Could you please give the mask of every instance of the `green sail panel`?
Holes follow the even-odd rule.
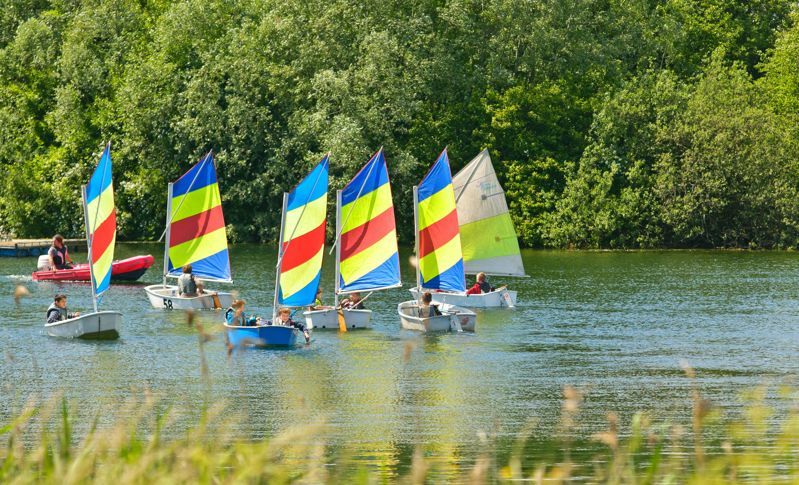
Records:
[[[471,274],[482,272],[497,275],[526,276],[519,248],[517,235],[510,216],[504,191],[499,183],[487,149],[483,150],[457,174],[453,178],[464,262],[465,272]]]

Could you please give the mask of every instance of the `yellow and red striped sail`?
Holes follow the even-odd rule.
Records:
[[[112,163],[110,155],[110,143],[105,149],[94,172],[85,188],[84,198],[87,228],[87,238],[91,248],[89,260],[92,276],[93,290],[95,297],[101,296],[110,286],[116,234],[115,206],[112,179]]]
[[[280,259],[278,304],[295,307],[312,305],[315,301],[320,279],[325,237],[328,184],[328,164],[329,156],[325,156],[307,176],[288,194],[283,221],[283,235]]]
[[[193,274],[204,279],[231,282],[231,274],[225,224],[213,155],[209,152],[204,158],[170,186],[170,210],[171,214],[166,243],[168,259],[167,274],[178,277],[184,264],[192,264]]]
[[[417,190],[417,220],[418,262],[421,281],[419,282],[423,288],[451,291],[465,291],[465,277],[457,211],[448,157],[446,148],[420,183]]]
[[[342,220],[340,229],[339,252],[339,293],[381,289],[401,286],[396,230],[392,197],[386,162],[381,148],[342,190],[339,215]]]

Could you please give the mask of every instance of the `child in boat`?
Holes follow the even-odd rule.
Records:
[[[353,292],[349,297],[345,299],[339,304],[342,309],[365,309],[359,292]]]
[[[334,307],[323,305],[321,298],[322,296],[322,290],[320,286],[317,291],[315,300],[313,305],[309,306],[308,311],[320,310],[331,309]]]
[[[62,269],[72,269],[73,262],[69,256],[67,247],[64,243],[63,236],[56,234],[53,238],[52,245],[48,251],[48,255],[49,265],[51,270]]]
[[[258,323],[259,317],[246,317],[244,313],[244,306],[246,302],[241,299],[233,300],[231,307],[228,308],[225,313],[225,318],[228,325],[235,326],[256,326]]]
[[[182,267],[183,274],[177,279],[178,292],[179,296],[188,297],[194,297],[203,294],[203,288],[202,284],[196,281],[192,273],[192,266],[188,264]]]
[[[298,322],[294,322],[291,318],[291,312],[289,308],[281,307],[278,313],[277,325],[289,326],[294,327],[302,331],[307,343],[310,341],[310,337],[309,333],[306,328],[302,323]]]
[[[466,294],[469,295],[485,293],[489,293],[495,289],[488,283],[485,272],[481,272],[476,275],[476,283],[472,287],[467,290]]]
[[[436,305],[432,305],[432,294],[429,292],[425,292],[422,296],[418,310],[419,316],[421,318],[428,318],[441,315],[442,314]]]
[[[54,296],[54,301],[47,310],[46,317],[46,323],[53,323],[73,318],[80,316],[80,312],[76,312],[74,313],[68,312],[66,307],[67,301],[66,295],[58,294]]]

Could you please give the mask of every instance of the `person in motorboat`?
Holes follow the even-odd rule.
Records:
[[[432,294],[428,291],[423,294],[418,308],[418,313],[420,318],[428,318],[442,315],[442,314],[438,307],[432,304]]]
[[[276,322],[273,323],[276,325],[280,325],[293,327],[298,329],[303,332],[307,344],[310,340],[310,335],[305,325],[299,322],[296,322],[291,319],[291,310],[286,307],[281,307],[278,312],[278,317]]]
[[[467,290],[466,294],[471,295],[485,293],[489,293],[495,289],[488,283],[486,275],[484,272],[481,272],[476,274],[476,283],[472,287]]]
[[[231,307],[228,308],[225,313],[225,319],[228,325],[233,326],[257,326],[260,322],[260,317],[250,316],[252,317],[247,317],[244,313],[244,307],[246,302],[242,299],[237,299],[232,302]]]
[[[46,315],[46,323],[53,323],[73,318],[80,316],[80,312],[76,312],[72,313],[68,311],[66,306],[67,302],[67,297],[63,294],[57,294],[54,298],[54,302],[48,307]]]
[[[64,243],[64,239],[62,235],[56,234],[53,238],[51,246],[48,251],[48,256],[49,266],[51,270],[72,269],[73,260],[69,256],[67,247]]]
[[[349,297],[341,301],[340,306],[343,309],[349,309],[354,310],[356,309],[361,310],[365,309],[359,292],[353,292]]]
[[[178,291],[179,296],[186,297],[195,297],[204,294],[202,283],[196,281],[192,272],[192,267],[189,263],[182,267],[182,273],[177,281]]]

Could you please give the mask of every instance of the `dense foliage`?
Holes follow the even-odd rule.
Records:
[[[234,240],[274,240],[282,192],[292,186],[327,150],[332,152],[332,187],[340,188],[379,146],[385,146],[403,241],[411,241],[411,187],[446,144],[456,171],[481,149],[488,146],[507,191],[521,240],[528,246],[579,247],[657,247],[664,246],[799,247],[799,13],[790,0],[449,0],[362,1],[320,0],[5,0],[0,17],[0,236],[80,235],[83,229],[78,193],[108,139],[113,143],[120,239],[156,239],[163,229],[166,185],[211,148],[216,152],[227,222]]]

